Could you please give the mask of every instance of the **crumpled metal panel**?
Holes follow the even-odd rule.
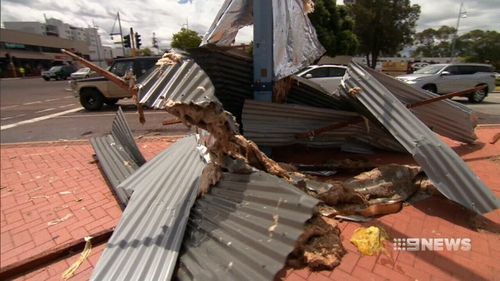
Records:
[[[311,63],[322,55],[325,51],[319,42],[317,38],[316,32],[304,10],[304,4],[302,0],[272,0],[273,12],[273,62],[274,68],[273,75],[273,79],[278,80],[295,73]],[[211,44],[216,44],[220,46],[228,46],[232,44],[236,36],[239,29],[253,23],[253,0],[226,0],[220,10],[212,25],[203,39],[202,45]]]
[[[196,202],[191,213],[185,239],[179,259],[177,280],[272,280],[278,271],[284,266],[287,256],[294,248],[295,242],[304,230],[304,223],[311,217],[313,210],[318,201],[283,180],[260,171],[248,175],[224,173],[220,182],[207,194]]]
[[[362,123],[354,124],[341,128],[335,129],[309,139],[296,139],[295,134],[303,133],[329,125],[333,123],[349,121],[361,115],[351,112],[305,106],[290,104],[280,104],[260,102],[251,100],[246,100],[243,111],[244,135],[259,145],[270,146],[282,146],[295,144],[299,144],[314,147],[340,147],[342,144],[355,142],[362,143],[381,149],[395,151],[405,151],[403,147],[389,134],[370,122],[368,124]]]
[[[434,131],[439,134],[461,142],[470,143],[474,142],[477,138],[474,130],[477,125],[477,117],[473,110],[462,104],[451,100],[444,100],[432,103],[410,109],[419,119]],[[383,85],[395,96],[402,102],[407,105],[437,97],[438,95],[422,89],[416,89],[404,83],[384,74],[368,68],[365,70]]]
[[[184,103],[192,103],[200,105],[206,105],[210,103],[219,103],[214,93],[215,89],[210,79],[206,74],[193,60],[188,59],[174,65],[170,65],[163,69],[159,67],[157,67],[137,84],[138,85],[140,101],[141,103],[153,108],[164,108],[166,102],[169,101]]]
[[[135,142],[122,110],[120,106],[113,121],[111,134],[104,136],[91,138],[90,142],[96,154],[100,167],[114,192],[122,205],[126,205],[130,195],[118,186],[142,165],[146,162]]]
[[[189,136],[177,142],[164,152],[145,164],[133,175],[119,186],[123,189],[133,193],[127,206],[123,213],[121,218],[93,272],[90,280],[170,280],[174,270],[190,211],[198,192],[199,184],[199,178],[205,165],[201,155],[196,148],[197,144],[194,136]]]
[[[342,93],[345,97],[350,99],[355,103],[369,111],[372,116],[377,120],[400,142],[422,168],[440,192],[450,199],[478,213],[485,213],[497,209],[500,205],[498,200],[492,192],[472,172],[458,155],[448,146],[438,139],[436,135],[396,98],[391,92],[360,65],[354,63],[349,66],[342,83]],[[358,86],[362,90],[357,94],[349,94],[348,91]]]
[[[275,81],[297,72],[307,66],[311,64],[325,53],[325,50],[317,38],[316,31],[304,10],[304,0],[290,0],[286,1],[280,0],[273,0],[273,22],[274,44],[273,54],[274,60],[274,69]]]
[[[223,4],[209,29],[203,39],[201,45],[212,44],[216,44],[220,46],[228,46],[233,43],[239,30],[240,29],[253,23],[253,1],[249,0],[226,0]]]

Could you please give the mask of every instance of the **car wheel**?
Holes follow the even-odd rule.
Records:
[[[116,104],[119,100],[118,98],[105,98],[104,103],[110,106],[112,106]]]
[[[56,77],[55,75],[55,80],[59,81],[61,78],[58,74]]]
[[[473,94],[468,96],[468,99],[470,103],[480,103],[484,100],[487,95],[488,91],[487,87],[477,91]],[[477,85],[480,86],[482,85]]]
[[[92,111],[96,111],[101,109],[102,107],[104,102],[104,98],[100,92],[94,89],[83,89],[80,93],[80,102],[83,107],[87,110]]]
[[[43,78],[45,81],[49,81],[51,79],[47,77],[43,77]]]
[[[433,93],[437,93],[437,89],[435,85],[431,84],[427,85],[425,85],[421,88],[428,91],[429,91]]]

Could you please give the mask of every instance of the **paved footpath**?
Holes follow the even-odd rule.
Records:
[[[460,206],[440,197],[436,196],[405,207],[399,213],[387,215],[365,224],[341,222],[343,244],[347,251],[339,267],[332,271],[311,272],[306,269],[284,269],[276,279],[289,281],[354,280],[500,280],[500,235],[487,232],[500,224],[500,211],[491,212],[478,222],[472,214]],[[76,240],[81,241],[83,237],[115,226],[121,215],[121,211],[92,157],[93,151],[88,142],[46,143],[1,146],[1,268],[48,250],[62,243]],[[425,238],[472,238],[472,251],[438,252],[423,251],[419,252],[389,251],[393,257],[382,255],[371,257],[361,257],[349,240],[356,227],[374,225],[383,226],[392,238],[420,237]],[[449,140],[445,140],[495,193],[500,198],[500,141],[493,145],[489,143],[494,134],[500,132],[500,127],[478,128],[480,142],[475,145],[465,146]],[[80,257],[78,253],[73,256],[55,262],[18,278],[20,280],[61,280],[61,273]],[[170,145],[176,138],[139,139],[139,147],[148,160]],[[88,280],[105,246],[102,244],[92,249],[90,257],[82,263],[72,280]],[[390,162],[412,162],[410,157],[387,155],[375,155],[372,160],[378,164]],[[473,224],[482,226],[487,231],[474,231]]]

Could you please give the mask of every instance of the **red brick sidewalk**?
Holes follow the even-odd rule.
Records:
[[[473,215],[454,203],[439,197],[433,197],[406,207],[399,213],[385,216],[365,224],[343,222],[339,224],[342,230],[343,245],[349,251],[343,258],[340,266],[333,271],[311,272],[307,269],[297,270],[286,269],[285,281],[324,280],[500,280],[500,235],[474,231],[471,227]],[[2,267],[6,266],[5,262],[11,263],[49,248],[58,243],[72,239],[81,239],[92,232],[116,225],[121,213],[117,204],[92,158],[93,151],[87,142],[69,144],[2,146],[1,163],[2,167],[1,212]],[[394,263],[388,256],[361,257],[349,240],[356,227],[374,225],[383,226],[393,238],[413,237],[472,238],[472,248],[471,252],[392,252]],[[482,144],[466,146],[445,140],[456,150],[483,181],[489,187],[499,196],[500,192],[500,159],[500,142],[495,145],[487,144],[495,133],[500,131],[498,127],[477,129]],[[20,280],[59,280],[63,271],[78,258],[78,254],[21,277]],[[83,263],[72,280],[88,280],[95,265],[105,246],[101,245],[92,250],[90,258]],[[151,158],[170,144],[169,139],[140,140],[139,146],[147,158]],[[411,158],[388,154],[375,156],[372,160],[378,164],[390,162],[411,162]],[[487,214],[487,218],[500,224],[500,210]],[[64,217],[69,213],[73,214],[65,221],[52,226],[46,226],[49,221]],[[42,240],[36,233],[45,231],[46,236]],[[21,241],[16,233],[25,233]],[[71,194],[59,193],[70,190]]]
[[[49,250],[58,245],[76,240],[80,241],[84,237],[115,226],[121,215],[121,210],[94,161],[92,148],[87,141],[81,142],[20,144],[22,145],[1,145],[1,231],[1,255],[0,264],[2,268]],[[148,160],[170,145],[176,138],[139,140],[139,147]],[[58,268],[57,280],[65,269]],[[56,272],[41,271],[42,276]],[[37,276],[35,280],[45,280],[45,277]]]

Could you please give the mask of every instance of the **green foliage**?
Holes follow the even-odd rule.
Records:
[[[181,30],[173,35],[173,39],[171,45],[171,47],[185,50],[185,49],[194,48],[199,46],[202,40],[202,38],[195,31],[185,28],[181,28]]]
[[[326,50],[328,55],[333,57],[337,55],[354,55],[357,50],[359,43],[353,32],[353,21],[347,11],[345,6],[336,6],[336,0],[316,0],[314,12],[309,14],[309,17],[316,30],[319,40]]]
[[[139,51],[139,55],[144,56],[150,56],[152,55],[152,51],[148,48],[143,48],[145,49],[140,49]]]
[[[410,0],[357,0],[355,4],[351,6],[351,11],[355,20],[354,31],[360,41],[360,52],[366,56],[368,64],[374,69],[379,54],[394,55],[406,45],[413,41],[412,37],[415,32],[415,25],[420,13],[420,5],[410,5]]]
[[[466,62],[489,63],[494,65],[497,70],[500,69],[500,33],[496,31],[473,30],[459,37],[456,43],[456,49],[459,56],[464,57]]]
[[[451,49],[451,45],[456,29],[452,27],[448,26],[442,26],[437,30],[430,28],[426,29],[421,32],[415,34],[415,38],[414,43],[418,45],[417,49],[413,54],[414,57],[422,56],[425,57],[446,57],[450,56]]]

